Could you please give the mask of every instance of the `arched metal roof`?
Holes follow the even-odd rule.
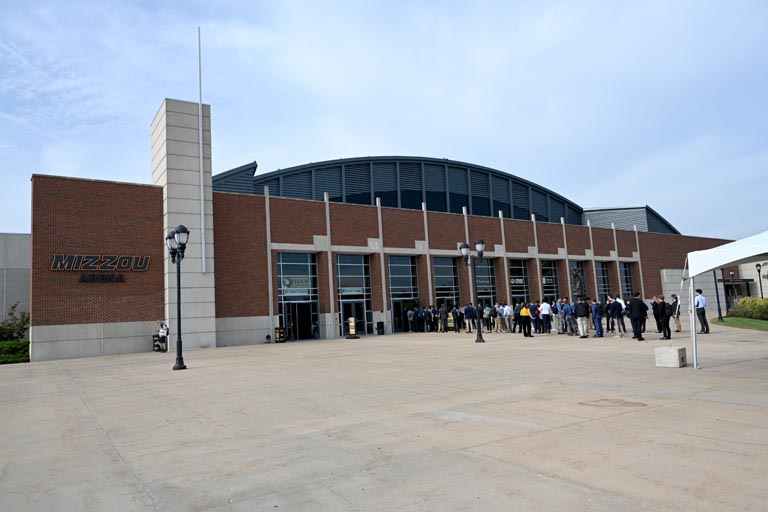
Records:
[[[562,216],[568,224],[582,225],[583,210],[579,205],[548,189],[516,176],[483,166],[453,160],[422,157],[390,156],[378,156],[342,159],[311,163],[258,175],[256,162],[213,176],[213,190],[262,195],[265,186],[269,187],[270,195],[303,199],[322,200],[326,191],[332,201],[360,204],[375,205],[376,196],[381,198],[382,206],[421,209],[422,201],[430,211],[461,213],[464,206],[472,215],[497,216],[500,210],[505,218],[529,220],[534,213],[538,221],[559,223]]]

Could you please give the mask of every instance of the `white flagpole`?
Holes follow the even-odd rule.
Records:
[[[201,253],[202,273],[206,273],[206,235],[205,212],[204,166],[203,128],[202,84],[201,47],[201,28],[198,26],[198,53],[199,87],[199,103],[198,107],[199,121],[199,173],[200,177],[201,235]]]

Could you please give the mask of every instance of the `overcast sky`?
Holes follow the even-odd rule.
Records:
[[[648,204],[685,234],[737,239],[768,229],[768,2],[764,1],[507,1],[191,2],[60,2],[0,0],[0,232],[30,232],[30,176],[35,173],[142,183],[150,183],[150,124],[164,97],[197,101],[197,26],[203,33],[203,101],[211,104],[214,175],[257,159],[260,173],[326,159],[375,155],[407,155],[455,159],[498,169],[541,184],[587,208]]]

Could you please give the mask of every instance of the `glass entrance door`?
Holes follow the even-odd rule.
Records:
[[[341,314],[342,316],[340,324],[342,328],[341,336],[345,336],[349,335],[350,318],[354,318],[356,333],[358,336],[366,334],[365,323],[366,313],[364,301],[360,300],[361,301],[341,301]]]
[[[419,303],[415,300],[411,299],[396,299],[392,301],[393,328],[393,332],[409,332],[410,328],[407,316],[407,312],[415,307]]]
[[[286,331],[286,341],[293,341],[313,338],[312,311],[313,303],[307,302],[288,302],[284,304],[284,323]]]

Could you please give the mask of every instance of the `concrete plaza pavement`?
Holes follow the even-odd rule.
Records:
[[[768,504],[768,333],[730,329],[712,324],[712,334],[700,337],[700,370],[654,367],[654,348],[666,344],[650,333],[647,343],[611,338],[582,340],[566,336],[488,334],[482,346],[469,334],[411,334],[185,351],[186,371],[172,371],[174,353],[152,353],[0,366],[0,511],[207,511],[304,510],[489,511],[533,510],[654,511],[765,511]],[[687,347],[690,362],[690,339],[685,332],[672,342]]]

